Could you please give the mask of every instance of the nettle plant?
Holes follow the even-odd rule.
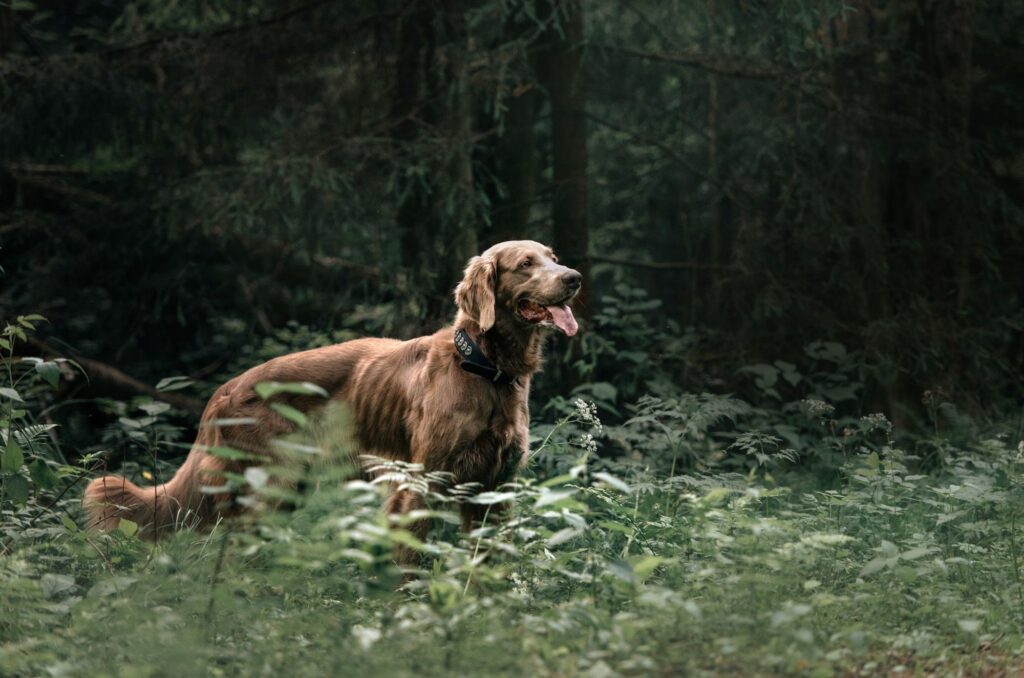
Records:
[[[40,497],[57,489],[62,475],[66,475],[69,470],[55,438],[50,435],[55,424],[40,422],[29,403],[34,400],[47,401],[49,392],[57,388],[63,370],[74,364],[65,359],[47,360],[37,357],[17,356],[18,348],[28,342],[28,336],[44,318],[38,315],[23,315],[6,324],[0,337],[0,350],[4,364],[0,380],[0,433],[3,445],[0,461],[0,510],[8,517],[30,505],[38,505]]]

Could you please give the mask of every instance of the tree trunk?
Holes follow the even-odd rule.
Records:
[[[467,54],[469,50],[469,37],[465,17],[465,0],[444,0],[444,20],[447,55],[445,62],[445,87],[450,94],[444,112],[451,156],[448,164],[451,184],[448,199],[452,201],[450,217],[447,221],[440,255],[448,262],[446,281],[438,281],[447,289],[453,289],[467,260],[479,252],[475,205],[477,201],[473,170],[472,152],[473,148],[472,131],[473,114],[467,67]],[[448,295],[443,295],[446,309],[450,301]]]
[[[391,111],[396,124],[393,134],[399,149],[398,161],[405,167],[420,165],[418,172],[403,176],[397,218],[403,268],[406,272],[405,290],[421,311],[424,331],[451,314],[451,292],[468,258],[478,252],[474,213],[475,195],[472,161],[472,109],[467,72],[468,37],[464,0],[410,0],[399,21],[395,98]]]
[[[555,20],[547,29],[538,55],[540,80],[547,91],[550,103],[553,164],[553,247],[563,262],[579,270],[583,276],[583,286],[578,307],[584,318],[592,316],[592,309],[588,301],[590,282],[589,237],[587,210],[587,152],[585,122],[585,94],[581,64],[581,53],[583,37],[583,9],[581,0],[564,0],[552,4],[551,13]]]
[[[496,178],[501,188],[494,209],[495,242],[500,241],[526,238],[530,214],[536,191],[536,159],[534,127],[538,103],[536,92],[530,88],[518,94],[513,93],[508,100],[503,123],[503,132],[497,144]]]
[[[538,66],[532,43],[523,42],[536,26],[535,22],[512,11],[505,22],[502,39],[506,45],[519,44],[520,53],[510,66],[514,73],[506,83],[502,83],[504,112],[499,121],[499,134],[493,149],[492,166],[495,183],[493,194],[493,232],[490,240],[494,242],[530,238],[530,218],[536,197],[538,171],[535,127],[541,100],[533,74]]]
[[[414,119],[425,85],[430,56],[427,52],[427,46],[432,40],[433,13],[428,3],[409,0],[401,13],[398,24],[395,96],[392,106],[392,117],[396,124],[392,133],[398,149],[398,161],[404,165],[414,161],[413,149],[420,132]],[[420,276],[423,253],[432,251],[430,244],[433,229],[429,217],[429,196],[421,178],[415,175],[401,176],[400,202],[397,209],[397,226],[403,267],[411,278],[408,282],[410,290],[420,289]]]
[[[16,21],[16,17],[12,3],[8,2],[0,5],[0,57],[4,56],[13,51],[14,40]]]

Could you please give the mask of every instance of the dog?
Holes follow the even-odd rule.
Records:
[[[254,388],[264,382],[311,382],[348,408],[353,417],[355,447],[363,454],[421,464],[426,472],[448,472],[454,484],[475,483],[483,490],[492,490],[520,470],[529,452],[528,405],[531,377],[541,368],[545,329],[556,328],[571,338],[579,328],[570,306],[582,286],[582,274],[559,263],[552,249],[540,243],[525,240],[498,243],[470,260],[454,295],[457,308],[454,324],[431,335],[405,341],[383,338],[365,338],[279,357],[252,368],[218,388],[203,411],[199,433],[188,458],[169,482],[144,489],[117,475],[95,478],[86,489],[83,501],[92,527],[103,530],[115,529],[123,517],[137,523],[141,536],[153,539],[175,528],[187,514],[204,526],[241,509],[231,495],[209,490],[222,485],[225,472],[239,473],[275,458],[271,442],[294,429],[292,422],[270,406],[277,401],[306,413],[323,406],[325,398],[307,394],[278,393],[264,400]],[[422,494],[394,486],[384,505],[389,513],[405,513],[426,507]],[[481,507],[465,502],[462,507],[463,528],[468,529],[482,517]],[[233,460],[209,451],[225,447],[246,452],[250,458]],[[400,563],[413,563],[418,555],[402,546],[396,556]],[[420,520],[409,529],[423,539],[430,525]]]

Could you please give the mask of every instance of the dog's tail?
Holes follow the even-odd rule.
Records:
[[[214,513],[214,500],[224,498],[208,496],[203,491],[204,480],[208,485],[222,465],[221,460],[207,454],[208,448],[221,444],[221,438],[218,428],[210,425],[220,412],[217,400],[212,398],[201,419],[200,430],[189,456],[170,481],[160,485],[141,487],[118,475],[108,475],[91,480],[84,493],[83,505],[88,517],[87,529],[109,530],[116,529],[123,518],[138,525],[140,537],[155,539],[170,531],[183,527],[195,527],[206,523]]]
[[[89,518],[88,528],[92,529],[109,530],[117,528],[122,518],[129,520],[138,525],[140,536],[155,538],[170,530],[203,521],[204,497],[197,482],[195,465],[201,458],[193,453],[168,483],[142,488],[121,476],[109,475],[94,479],[85,490],[83,504]]]

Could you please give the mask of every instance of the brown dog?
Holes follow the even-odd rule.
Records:
[[[511,241],[496,245],[470,261],[454,294],[458,308],[454,325],[427,336],[406,341],[378,338],[361,339],[280,357],[251,369],[218,388],[205,409],[199,434],[185,463],[168,483],[144,489],[117,475],[94,479],[85,490],[84,503],[94,528],[113,529],[122,517],[136,522],[145,536],[155,537],[183,522],[187,515],[207,524],[226,512],[231,496],[202,493],[202,486],[223,486],[223,472],[240,473],[257,462],[227,459],[207,452],[214,447],[228,447],[272,459],[271,441],[293,429],[291,423],[268,406],[279,401],[305,412],[324,404],[323,397],[282,393],[265,402],[253,389],[262,382],[311,382],[348,406],[354,417],[356,442],[361,453],[421,464],[426,471],[448,471],[456,484],[473,482],[490,491],[522,464],[528,451],[528,399],[531,377],[541,366],[542,326],[553,326],[572,337],[579,328],[568,305],[581,287],[581,274],[558,263],[551,249],[534,241]],[[394,490],[387,500],[388,512],[406,512],[423,507],[422,496],[409,490]],[[480,517],[472,504],[464,504],[463,517],[466,528]],[[420,523],[411,528],[422,538],[428,526]],[[405,551],[398,559],[409,562],[415,554]]]

